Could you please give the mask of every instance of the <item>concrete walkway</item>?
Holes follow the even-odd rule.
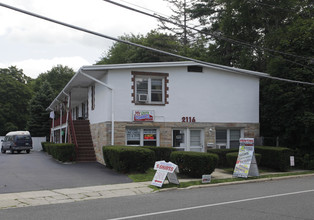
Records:
[[[89,200],[125,196],[137,195],[141,194],[152,193],[153,189],[149,187],[151,182],[139,182],[137,183],[129,183],[108,185],[90,186],[86,187],[70,188],[50,190],[35,191],[16,193],[12,193],[0,194],[0,209],[16,208],[21,207],[35,206],[44,205],[66,203]],[[212,178],[215,179],[231,178],[232,175],[224,172],[224,170],[216,169],[212,174]],[[213,186],[211,185],[202,185],[196,187]],[[180,179],[181,182],[191,180]],[[260,181],[265,181],[265,179],[260,179]],[[239,182],[243,183],[244,181]]]
[[[154,191],[150,186],[151,182],[125,183],[121,184],[105,185],[71,188],[48,190],[34,191],[15,193],[10,193],[0,194],[0,209],[14,208],[23,207],[43,205],[56,204],[74,202],[94,199],[109,198],[124,196],[136,195],[150,193]],[[233,175],[225,173],[223,170],[217,169],[212,174],[212,178],[218,178],[216,179],[227,178],[231,178]],[[193,179],[179,179],[180,182],[186,181],[190,181]]]

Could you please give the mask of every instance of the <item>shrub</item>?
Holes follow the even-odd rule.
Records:
[[[281,171],[285,171],[289,170],[290,166],[290,156],[294,154],[292,150],[288,148],[278,147],[260,146],[256,146],[255,148],[255,152],[260,154],[262,155],[261,162],[260,161],[261,166],[270,168],[275,169]]]
[[[75,152],[75,148],[74,144],[58,144],[50,143],[46,143],[44,144],[46,151],[47,149],[47,153],[57,160],[64,162],[70,162],[75,160],[75,156],[76,156]]]
[[[194,177],[199,178],[204,174],[210,174],[215,170],[218,160],[218,156],[215,154],[197,152],[175,151],[171,153],[171,162],[172,162],[178,165],[180,173],[186,175],[190,177]]]
[[[171,147],[161,147],[147,146],[143,146],[142,148],[151,150],[155,152],[155,161],[159,161],[164,160],[168,162],[169,160],[170,162],[170,156],[173,151],[175,151],[175,149]]]
[[[233,148],[231,149],[208,149],[207,151],[208,153],[212,153],[217,154],[219,158],[218,163],[218,165],[217,166],[221,168],[228,167],[228,165],[226,155],[228,153],[234,152],[238,152],[239,150],[237,148]]]
[[[49,144],[51,142],[41,142],[42,148],[42,149],[45,153],[47,151],[46,148],[46,144]]]
[[[235,167],[236,161],[237,161],[238,153],[239,152],[234,152],[230,153],[227,153],[226,155],[227,163],[229,167]],[[255,157],[257,165],[259,165],[261,160],[261,154],[259,154],[255,153]]]
[[[155,155],[154,151],[140,147],[120,146],[104,146],[103,151],[104,159],[107,167],[123,173],[128,173],[133,171],[138,172],[145,172],[146,170],[154,165],[154,161]]]

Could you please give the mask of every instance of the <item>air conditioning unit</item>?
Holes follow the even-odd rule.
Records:
[[[147,94],[138,94],[138,101],[141,102],[147,102],[148,98]]]

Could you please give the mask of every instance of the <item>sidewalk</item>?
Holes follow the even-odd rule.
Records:
[[[71,188],[51,190],[34,191],[18,193],[14,193],[0,194],[0,209],[15,208],[22,207],[43,205],[54,204],[67,203],[88,200],[106,198],[135,195],[150,193],[154,192],[149,186],[151,182],[139,182],[137,183],[131,183],[108,185],[91,186],[87,187]],[[230,178],[232,174],[225,174],[222,170],[216,169],[214,173],[212,173],[212,178]],[[182,181],[189,181],[187,180],[179,180]]]
[[[66,203],[96,199],[109,198],[124,196],[138,195],[143,194],[152,193],[153,189],[149,187],[151,182],[138,182],[136,183],[129,183],[109,185],[90,186],[88,187],[71,188],[51,190],[34,191],[18,193],[14,193],[0,194],[0,210],[3,209],[23,207],[56,204]],[[231,178],[232,174],[227,173],[220,169],[216,169],[212,174],[212,178],[215,179]],[[180,179],[181,182],[186,181],[190,181],[191,179],[186,180]],[[259,180],[265,181],[265,179],[261,179]]]

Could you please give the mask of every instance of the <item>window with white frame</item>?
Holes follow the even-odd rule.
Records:
[[[154,104],[161,105],[167,104],[167,96],[168,98],[167,91],[167,85],[168,79],[167,81],[168,74],[160,73],[150,73],[136,72],[132,72],[133,78],[132,77],[133,84],[132,89],[133,87],[133,101],[135,104],[139,104],[143,105],[147,104],[154,105]]]
[[[127,145],[140,146],[159,146],[159,134],[158,129],[152,128],[127,128],[126,131],[126,143]]]
[[[228,129],[224,128],[217,128],[216,131],[216,146],[219,148],[238,148],[239,146],[239,140],[242,136],[243,137],[242,129],[240,128],[232,128]]]

